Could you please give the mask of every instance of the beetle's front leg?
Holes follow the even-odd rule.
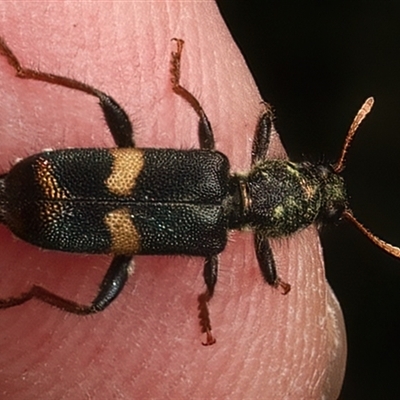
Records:
[[[254,234],[255,249],[258,262],[261,272],[266,282],[270,285],[276,288],[280,287],[282,290],[282,294],[286,294],[291,290],[291,285],[281,280],[277,274],[275,262],[268,238],[261,232],[256,231]]]
[[[252,150],[251,165],[252,166],[266,159],[267,152],[269,147],[273,122],[274,115],[271,106],[267,103],[263,103],[264,108],[259,118],[255,132],[253,140]]]

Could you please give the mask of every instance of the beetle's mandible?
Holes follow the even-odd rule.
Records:
[[[208,304],[214,293],[218,272],[218,255],[225,249],[229,230],[251,229],[254,233],[254,246],[260,270],[266,282],[286,294],[291,286],[278,276],[269,239],[288,236],[314,223],[320,224],[338,221],[341,217],[350,220],[377,245],[396,257],[400,257],[400,249],[390,245],[373,235],[354,218],[348,204],[343,180],[340,174],[344,166],[344,157],[356,129],[372,107],[373,98],[367,99],[351,125],[340,159],[335,165],[327,165],[266,158],[271,136],[273,114],[269,105],[265,103],[256,128],[253,143],[250,170],[244,174],[231,173],[228,159],[225,155],[215,150],[213,130],[204,110],[196,98],[180,84],[180,62],[184,41],[175,38],[177,49],[171,53],[171,79],[173,91],[188,102],[199,117],[199,150],[136,148],[131,122],[125,112],[114,99],[100,90],[76,80],[23,67],[5,41],[0,37],[0,53],[15,70],[19,78],[42,81],[84,92],[97,98],[116,145],[113,149],[68,149],[42,152],[24,159],[0,176],[0,223],[5,225],[18,237],[41,248],[78,253],[114,255],[111,264],[99,287],[99,291],[90,305],[83,305],[61,297],[35,284],[30,290],[15,297],[0,299],[0,308],[14,307],[34,298],[69,312],[82,315],[103,311],[121,292],[128,277],[129,266],[134,255],[186,255],[204,257],[204,278],[206,289],[199,297],[199,315],[202,332],[206,333],[206,346],[214,343],[208,309]]]

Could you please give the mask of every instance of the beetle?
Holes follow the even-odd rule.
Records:
[[[15,70],[18,78],[42,81],[84,92],[97,98],[117,148],[67,149],[41,152],[21,160],[0,177],[0,223],[5,225],[19,238],[42,248],[68,252],[94,254],[111,254],[113,259],[94,299],[88,306],[61,297],[37,285],[18,296],[0,300],[0,309],[17,306],[33,298],[77,315],[86,315],[102,311],[114,301],[127,281],[130,264],[134,255],[183,255],[204,257],[205,291],[198,296],[201,331],[207,335],[205,345],[216,343],[211,328],[208,305],[214,293],[218,274],[218,255],[224,250],[230,230],[251,229],[254,233],[254,247],[261,273],[267,283],[287,294],[291,286],[278,276],[269,239],[286,237],[314,223],[318,224],[335,222],[342,218],[348,219],[381,248],[399,257],[400,250],[375,237],[355,219],[348,205],[343,179],[340,175],[348,147],[359,125],[372,107],[373,99],[369,98],[361,108],[350,127],[340,159],[335,166],[266,158],[273,124],[273,113],[269,104],[264,103],[254,134],[250,170],[245,174],[231,173],[228,158],[216,149],[211,125],[203,108],[193,94],[180,84],[181,57],[184,41],[176,38],[176,50],[171,53],[171,81],[173,91],[187,101],[199,117],[198,133],[200,150],[183,150],[136,147],[131,122],[122,107],[109,95],[91,86],[73,79],[23,67],[5,41],[0,37],[0,53]]]

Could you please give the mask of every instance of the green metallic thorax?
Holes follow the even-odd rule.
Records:
[[[337,215],[336,210],[344,208],[346,204],[346,194],[342,178],[334,172],[332,168],[321,165],[314,165],[308,162],[296,163],[284,160],[267,160],[255,166],[247,176],[237,176],[238,181],[242,183],[241,187],[246,187],[246,193],[241,195],[242,203],[247,203],[242,215],[242,220],[232,223],[262,231],[268,237],[280,237],[289,235],[314,223],[333,218]]]

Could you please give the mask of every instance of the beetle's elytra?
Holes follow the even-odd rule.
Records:
[[[130,255],[135,254],[184,254],[198,256],[220,253],[225,246],[228,223],[222,203],[228,195],[229,163],[225,156],[218,152],[202,151],[182,151],[171,149],[138,149],[117,148],[113,149],[70,149],[44,152],[27,158],[15,165],[6,177],[7,204],[13,205],[5,213],[6,223],[17,236],[28,242],[44,248],[69,252]],[[27,193],[34,200],[27,202]]]
[[[179,83],[181,55],[184,41],[175,38],[178,49],[171,54],[172,90],[188,101],[199,117],[199,150],[153,149],[136,148],[130,120],[118,103],[105,93],[75,80],[22,67],[18,60],[4,40],[0,38],[0,53],[16,71],[18,78],[42,81],[81,91],[98,98],[106,121],[117,147],[112,149],[74,149],[47,151],[25,158],[0,177],[0,221],[21,239],[43,248],[71,252],[114,255],[107,273],[99,287],[99,292],[90,305],[83,305],[60,297],[39,286],[35,286],[19,296],[0,300],[0,309],[15,306],[34,298],[75,314],[90,314],[103,310],[117,297],[127,280],[129,265],[134,255],[190,255],[203,257],[206,291],[199,296],[200,326],[207,335],[206,344],[214,344],[207,304],[213,295],[217,279],[218,256],[225,248],[229,230],[249,228],[253,230],[255,250],[262,275],[267,283],[282,290],[285,295],[290,289],[290,285],[279,278],[268,239],[287,236],[314,223],[332,222],[344,217],[350,220],[379,246],[395,256],[400,257],[400,250],[378,239],[357,222],[349,209],[343,180],[339,174],[343,168],[345,154],[356,129],[372,107],[373,99],[368,99],[355,118],[347,136],[341,158],[335,166],[266,159],[271,133],[273,115],[269,106],[265,103],[255,131],[250,170],[245,174],[231,174],[228,158],[214,149],[214,135],[207,116],[196,98]]]

